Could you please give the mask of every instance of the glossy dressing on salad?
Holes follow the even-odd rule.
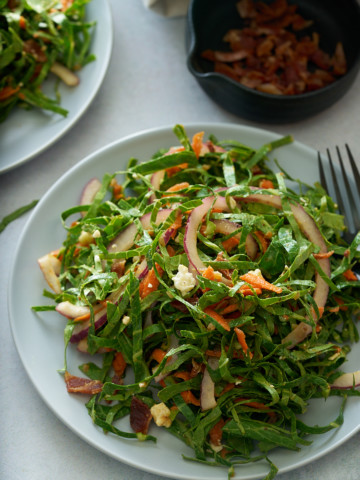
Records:
[[[65,350],[76,347],[79,351],[93,355],[95,359],[79,366],[80,372],[65,364],[62,372],[68,392],[90,395],[86,407],[94,423],[106,431],[125,438],[137,438],[142,441],[156,441],[154,424],[183,440],[195,453],[185,460],[226,467],[230,478],[245,463],[262,460],[269,463],[268,480],[276,477],[277,469],[267,455],[276,447],[297,450],[308,445],[307,434],[320,434],[341,426],[347,396],[359,396],[360,373],[342,374],[341,367],[353,343],[359,340],[356,324],[359,307],[358,290],[360,283],[354,271],[359,255],[360,234],[349,246],[342,241],[343,219],[336,212],[336,206],[320,185],[309,186],[291,178],[279,164],[277,174],[268,167],[268,152],[292,142],[292,137],[283,137],[256,150],[242,143],[247,139],[219,140],[200,131],[190,140],[181,124],[173,128],[181,146],[157,151],[145,164],[130,158],[127,170],[89,181],[82,192],[80,204],[62,213],[62,221],[67,235],[62,247],[39,258],[39,265],[51,290],[43,292],[55,302],[54,307],[33,307],[35,311],[55,309],[68,320],[65,330]],[[326,426],[308,426],[297,417],[307,410],[309,399],[332,395],[345,397],[337,418],[331,418]],[[129,417],[129,430],[117,428],[117,419]]]

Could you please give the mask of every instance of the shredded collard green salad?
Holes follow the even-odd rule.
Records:
[[[356,324],[360,304],[358,298],[360,283],[354,270],[359,258],[360,233],[349,246],[340,238],[345,225],[332,200],[318,183],[313,188],[293,179],[276,163],[280,173],[274,173],[268,166],[267,153],[292,141],[292,137],[283,137],[256,150],[235,140],[219,141],[211,136],[205,141],[201,131],[189,139],[183,127],[177,124],[174,129],[181,146],[159,151],[146,164],[130,158],[127,171],[90,180],[82,192],[80,204],[62,213],[62,219],[67,235],[62,247],[40,258],[39,264],[53,292],[44,291],[45,296],[54,299],[56,306],[33,306],[35,312],[54,309],[69,319],[65,328],[65,365],[62,371],[68,392],[88,394],[87,410],[94,423],[106,431],[121,437],[155,441],[156,431],[151,422],[166,429],[193,449],[195,455],[184,459],[227,468],[229,477],[244,463],[262,460],[269,463],[268,480],[275,477],[277,469],[267,455],[276,447],[297,450],[309,444],[306,434],[320,434],[341,426],[346,396],[359,396],[359,372],[343,374],[340,369],[353,343],[360,340]],[[326,426],[308,426],[297,417],[306,411],[310,398],[327,398],[330,394],[344,397],[338,418],[331,418]],[[94,362],[85,357],[79,372],[70,372],[66,360],[66,349],[74,346],[81,352],[94,355]],[[129,431],[119,430],[116,421],[129,415]],[[117,182],[124,173],[126,178],[122,184]]]
[[[80,80],[74,72],[80,69],[96,58],[90,53],[91,33],[94,27],[94,22],[86,22],[85,17],[86,4],[91,0],[0,0],[0,122],[4,121],[15,106],[29,109],[34,107],[51,111],[66,117],[68,111],[60,106],[60,97],[57,87],[55,91],[55,98],[50,98],[42,89],[43,84],[50,74],[54,74],[69,86],[76,86]]]

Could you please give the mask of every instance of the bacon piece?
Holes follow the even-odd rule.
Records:
[[[67,389],[68,393],[78,393],[91,395],[99,393],[102,391],[103,385],[101,381],[95,380],[91,380],[86,378],[80,377],[75,376],[66,371],[64,376]]]
[[[345,74],[347,70],[346,58],[342,44],[338,42],[333,56],[321,49],[319,45],[319,34],[315,32],[298,38],[296,33],[310,26],[314,21],[305,19],[297,12],[297,5],[289,5],[287,0],[275,0],[271,3],[251,0],[239,0],[236,5],[239,14],[245,27],[241,29],[233,28],[224,35],[223,40],[229,47],[229,51],[211,50],[206,50],[202,53],[202,57],[214,63],[214,71],[229,77],[245,86],[268,94],[283,95],[295,95],[321,88],[333,82],[337,76]]]
[[[40,63],[44,63],[47,61],[47,57],[40,44],[33,39],[29,39],[25,41],[24,40],[23,47],[24,51],[29,54],[33,56],[36,61]]]
[[[130,425],[133,430],[137,433],[147,434],[150,422],[152,418],[151,412],[149,407],[141,400],[135,396],[133,396],[131,401],[130,410]]]

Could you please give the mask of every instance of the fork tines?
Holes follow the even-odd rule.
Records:
[[[350,169],[345,167],[339,147],[335,146],[341,171],[341,175],[334,165],[329,149],[327,149],[327,154],[329,162],[332,183],[335,199],[339,209],[340,214],[344,216],[344,220],[347,230],[343,236],[349,244],[360,229],[360,216],[359,212],[360,206],[359,200],[360,196],[360,175],[353,156],[347,143],[345,146],[349,161]],[[318,151],[318,158],[320,182],[324,189],[329,193],[329,189],[321,156]],[[356,197],[355,190],[357,190],[358,199]],[[348,179],[352,177],[352,181]]]

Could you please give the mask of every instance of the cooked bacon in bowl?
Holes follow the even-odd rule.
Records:
[[[202,52],[202,57],[214,63],[214,71],[225,75],[247,87],[266,93],[277,95],[296,95],[320,89],[332,83],[347,72],[347,64],[342,43],[338,42],[332,55],[322,50],[320,46],[320,36],[316,31],[308,32],[309,27],[316,28],[311,20],[303,18],[297,11],[297,5],[289,5],[286,0],[276,0],[269,4],[252,0],[241,0],[236,4],[239,15],[239,23],[244,24],[243,28],[229,30],[222,39],[228,44],[229,50],[225,51],[207,49]]]

